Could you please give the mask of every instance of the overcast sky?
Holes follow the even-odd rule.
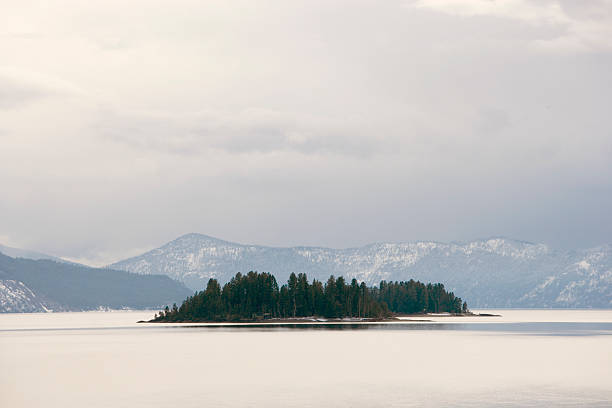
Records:
[[[3,0],[0,25],[0,244],[38,250],[99,266],[147,250],[188,232],[198,232],[233,241],[283,246],[306,245],[349,247],[377,241],[468,240],[500,235],[549,244],[556,248],[584,248],[612,241],[612,1],[441,0],[419,1],[57,1],[43,2]]]

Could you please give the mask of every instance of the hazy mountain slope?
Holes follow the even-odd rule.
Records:
[[[179,302],[192,293],[183,285],[165,276],[146,276],[113,270],[92,268],[46,260],[34,260],[10,257],[0,254],[0,312],[60,310],[89,310],[101,308],[150,308]]]
[[[474,307],[612,307],[612,249],[606,246],[586,251],[567,252],[553,251],[545,245],[500,238],[461,243],[416,242],[412,243],[379,243],[358,248],[338,249],[311,247],[280,248],[237,244],[198,234],[187,234],[159,248],[139,256],[114,263],[112,268],[143,274],[163,274],[182,281],[195,290],[202,290],[211,276],[225,283],[236,273],[254,270],[272,272],[283,283],[291,272],[305,272],[310,278],[325,279],[331,274],[354,278],[375,285],[381,280],[404,280],[415,279],[442,283]]]
[[[17,258],[21,258],[38,260],[43,259],[53,260],[59,262],[72,263],[61,258],[33,251],[5,246],[0,243],[0,253],[10,257]]]
[[[525,304],[543,304],[539,299],[543,299],[547,301],[542,307],[556,306],[561,307],[581,307],[608,308],[612,307],[612,246],[607,245],[599,247],[575,252],[568,255],[565,263],[560,270],[560,273],[550,274],[537,286],[525,295],[521,301]]]

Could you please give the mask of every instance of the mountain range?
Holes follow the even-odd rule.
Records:
[[[0,246],[0,306],[0,312],[31,312],[55,310],[89,310],[103,308],[152,308],[179,302],[194,292],[204,289],[209,278],[217,278],[223,285],[238,272],[259,271],[273,273],[283,285],[291,272],[306,273],[309,277],[324,281],[331,275],[364,281],[369,285],[377,285],[381,280],[396,281],[415,279],[425,282],[442,282],[446,288],[467,301],[470,308],[612,308],[612,244],[584,250],[560,251],[540,243],[533,243],[500,237],[474,241],[445,243],[426,241],[403,243],[376,243],[357,248],[337,249],[318,247],[276,247],[240,244],[194,233],[184,235],[162,246],[135,257],[116,262],[104,268],[93,268],[37,252]]]
[[[191,233],[180,237],[158,248],[135,257],[113,263],[109,268],[147,275],[165,275],[185,283],[191,290],[202,290],[210,278],[216,278],[223,284],[238,272],[261,271],[273,273],[283,284],[291,272],[307,274],[310,279],[326,280],[331,275],[364,281],[370,285],[376,285],[382,280],[392,281],[413,279],[428,282],[439,282],[467,301],[471,308],[612,308],[612,245],[606,245],[585,250],[565,251],[554,250],[544,244],[532,243],[500,237],[461,243],[444,243],[428,241],[404,243],[376,243],[357,248],[339,249],[316,247],[296,247],[288,248],[238,244],[200,234]]]

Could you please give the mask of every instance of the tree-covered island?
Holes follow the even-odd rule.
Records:
[[[291,274],[287,283],[279,288],[275,277],[269,273],[250,272],[246,274],[239,273],[222,287],[216,279],[210,279],[205,290],[196,293],[184,301],[180,307],[175,304],[172,308],[166,307],[150,322],[205,322],[252,321],[300,318],[313,316],[331,319],[353,318],[360,319],[387,319],[399,314],[438,313],[468,313],[467,304],[451,292],[447,292],[441,283],[425,284],[414,280],[398,282],[381,281],[379,287],[369,287],[364,283],[359,284],[355,278],[348,284],[343,277],[330,276],[325,284],[315,279],[310,284],[305,274]]]

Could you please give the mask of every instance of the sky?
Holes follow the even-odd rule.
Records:
[[[54,1],[3,1],[0,16],[0,243],[44,252],[99,266],[149,250],[188,232],[197,232],[236,242],[281,246],[308,245],[342,248],[384,241],[462,241],[499,236],[546,243],[558,249],[585,248],[612,242],[612,1],[485,0],[293,1]]]

